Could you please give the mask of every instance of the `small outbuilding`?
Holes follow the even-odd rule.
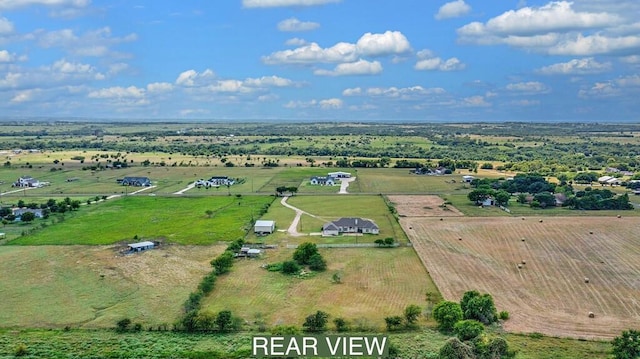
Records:
[[[275,228],[275,221],[271,220],[257,220],[254,226],[254,233],[263,234],[270,234],[274,232]]]
[[[129,251],[132,252],[139,252],[155,248],[155,243],[150,241],[142,241],[144,242],[133,243],[128,245]]]

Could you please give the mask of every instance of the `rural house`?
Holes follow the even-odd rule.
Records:
[[[325,223],[322,228],[322,236],[333,236],[345,233],[356,233],[379,234],[379,228],[372,220],[359,218],[341,218],[335,221]]]
[[[241,257],[256,258],[260,256],[262,252],[260,249],[247,247],[242,247],[239,253],[236,253],[236,257]]]
[[[129,186],[146,187],[151,186],[151,180],[147,177],[125,177],[121,180],[117,180],[124,186]]]
[[[464,175],[463,177],[462,175],[462,179],[464,183],[471,183],[475,178],[474,176],[468,175]]]
[[[12,184],[12,187],[42,187],[42,183],[30,176],[22,176],[24,177],[20,177],[17,181]]]
[[[345,178],[349,178],[351,177],[351,173],[346,172],[342,172],[338,171],[340,172],[334,172],[328,173],[328,176],[336,179]]]
[[[310,184],[315,185],[330,186],[334,186],[335,184],[334,178],[329,176],[327,177],[323,177],[313,176],[315,177],[311,177]]]
[[[11,213],[15,216],[16,220],[20,220],[20,219],[23,214],[28,212],[33,213],[36,218],[43,218],[44,214],[42,209],[21,208],[13,208]]]
[[[144,242],[133,243],[128,245],[128,248],[129,252],[139,252],[155,248],[155,243],[150,241],[142,241]]]
[[[199,188],[202,187],[209,187],[230,186],[235,184],[235,180],[226,176],[214,176],[207,180],[200,179],[195,182],[194,185]]]
[[[275,228],[275,221],[271,220],[257,220],[254,226],[254,233],[261,234],[270,234],[274,232]]]

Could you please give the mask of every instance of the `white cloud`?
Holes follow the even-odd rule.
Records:
[[[313,22],[305,22],[301,21],[296,18],[289,18],[278,23],[277,27],[279,31],[288,32],[296,32],[309,31],[314,30],[320,27],[320,24]]]
[[[200,73],[192,69],[180,73],[178,77],[175,82],[176,85],[190,87],[207,85],[215,76],[214,72],[208,68],[204,72]]]
[[[123,37],[113,37],[109,27],[105,27],[90,31],[78,36],[70,29],[66,29],[48,32],[38,31],[34,34],[37,39],[38,44],[44,48],[52,48],[59,47],[74,55],[79,56],[98,57],[115,54],[110,48],[115,45],[122,43],[131,42],[137,40],[137,34],[130,34]]]
[[[302,46],[307,44],[308,43],[306,40],[298,38],[291,38],[286,41],[285,44],[289,46]]]
[[[548,87],[540,82],[533,81],[529,82],[525,82],[513,83],[506,85],[506,89],[514,93],[525,94],[536,94],[547,93],[550,91]]]
[[[406,38],[401,32],[395,31],[387,31],[381,34],[366,33],[358,40],[356,44],[344,42],[340,42],[329,48],[322,48],[315,42],[290,50],[279,51],[263,57],[262,61],[267,64],[301,64],[324,63],[343,63],[354,62],[363,56],[367,56],[374,57],[388,55],[405,53],[411,50],[410,44]]]
[[[640,55],[628,55],[630,56],[621,57],[620,60],[621,61],[625,63],[632,64],[640,64]]]
[[[420,70],[431,71],[435,70],[442,71],[452,71],[461,70],[467,66],[458,59],[454,57],[446,60],[444,60],[439,57],[434,56],[432,52],[428,50],[423,50],[417,53],[418,60],[413,69]]]
[[[623,87],[640,87],[640,75],[636,74],[637,75],[632,75],[616,79],[615,82],[618,86]]]
[[[21,103],[31,101],[34,99],[34,95],[41,90],[37,89],[29,89],[31,90],[26,90],[18,92],[10,101],[12,103]]]
[[[50,6],[65,6],[84,7],[90,4],[90,0],[0,0],[0,10],[7,10],[35,5]]]
[[[104,88],[102,89],[91,91],[88,95],[89,98],[104,99],[139,99],[144,98],[145,94],[145,89],[132,86],[126,87],[121,87],[117,86],[117,87]]]
[[[400,54],[408,52],[411,50],[410,44],[405,35],[398,31],[386,31],[384,34],[378,34],[366,33],[356,42],[358,53],[365,56],[381,56],[395,54]]]
[[[511,105],[522,107],[527,107],[536,106],[540,105],[540,101],[537,100],[533,100],[523,99],[521,100],[515,100],[510,102]]]
[[[404,88],[390,87],[386,88],[376,87],[366,89],[366,94],[370,96],[379,97],[395,98],[407,100],[422,97],[432,96],[445,94],[447,92],[442,88],[425,88],[421,86],[413,86]]]
[[[7,63],[14,62],[16,57],[15,54],[10,53],[6,50],[0,50],[0,63]]]
[[[373,75],[380,74],[383,70],[381,63],[377,61],[372,62],[361,59],[355,62],[339,64],[333,70],[329,70],[319,69],[314,71],[314,75],[327,76],[337,76],[360,75]]]
[[[250,8],[259,8],[278,7],[301,6],[311,6],[322,5],[332,3],[337,3],[342,0],[242,0],[243,7]]]
[[[264,76],[260,78],[247,78],[244,82],[245,85],[251,87],[263,88],[268,87],[287,87],[298,86],[292,80],[276,76]]]
[[[464,0],[454,0],[456,1],[449,2],[445,4],[440,7],[438,12],[434,17],[439,20],[443,19],[452,18],[463,16],[467,14],[471,11],[471,7],[467,4],[466,4]]]
[[[164,82],[154,82],[156,83],[151,83],[147,85],[147,92],[152,93],[157,93],[168,92],[172,90],[174,86],[170,83]]]
[[[567,62],[554,64],[540,68],[537,72],[546,75],[554,75],[558,74],[563,75],[578,75],[595,74],[609,71],[612,67],[611,62],[599,63],[594,58],[573,59]]]
[[[577,36],[560,42],[556,45],[549,48],[548,53],[554,55],[570,55],[585,56],[601,54],[607,54],[621,52],[636,51],[640,51],[640,35],[634,35],[619,37],[610,37],[599,34],[585,36],[578,34]]]
[[[319,108],[325,110],[334,109],[338,109],[342,108],[344,104],[342,100],[335,98],[320,100],[300,101],[290,101],[283,106],[283,107],[291,109]]]
[[[591,88],[578,91],[578,96],[582,98],[603,98],[616,96],[620,94],[620,90],[611,82],[596,82]]]
[[[14,31],[14,27],[13,23],[6,18],[4,17],[0,17],[0,35],[4,35],[13,33]]]
[[[472,96],[470,97],[464,98],[462,101],[462,105],[468,107],[487,107],[491,106],[491,103],[486,102],[485,98],[482,96]]]
[[[345,96],[354,96],[361,95],[362,93],[362,89],[359,87],[355,88],[348,88],[344,90],[343,89],[342,95]]]

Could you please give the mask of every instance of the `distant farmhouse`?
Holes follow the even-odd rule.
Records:
[[[621,184],[621,180],[617,178],[610,176],[603,176],[599,178],[598,177],[598,182],[602,185],[610,185],[612,186]]]
[[[325,223],[322,228],[322,236],[333,236],[348,233],[379,234],[379,228],[372,220],[359,218],[341,218],[335,221]]]
[[[208,188],[211,187],[230,186],[235,184],[235,180],[227,176],[214,176],[207,180],[201,179],[195,181],[194,185],[199,188],[202,187]]]
[[[119,179],[116,181],[124,186],[128,186],[145,187],[151,186],[151,180],[147,177],[124,177],[123,179]]]
[[[463,177],[462,175],[462,179],[464,183],[471,183],[475,178],[474,176],[468,175],[464,175]]]
[[[26,188],[42,187],[44,184],[30,176],[22,176],[24,177],[20,177],[17,181],[12,184],[12,187],[28,187]]]
[[[149,241],[142,241],[144,242],[133,243],[128,245],[128,252],[139,252],[155,248],[156,247],[156,243]]]
[[[444,167],[430,168],[425,167],[421,167],[409,171],[411,173],[419,175],[440,175],[451,174],[452,172],[451,170]]]
[[[36,218],[43,218],[44,216],[43,209],[34,209],[28,208],[24,207],[26,208],[13,208],[12,211],[13,216],[15,216],[16,220],[21,220],[22,215],[25,213],[30,212],[28,213],[33,213]]]
[[[347,172],[332,172],[325,176],[317,176],[311,177],[310,182],[311,185],[332,186],[336,185],[336,181],[346,178],[350,178],[351,174]]]
[[[310,178],[310,184],[314,185],[329,186],[333,186],[335,185],[335,181],[333,177],[328,176],[326,177],[315,176]]]
[[[275,221],[271,220],[257,220],[254,226],[254,233],[259,234],[270,234],[274,232],[275,230]]]

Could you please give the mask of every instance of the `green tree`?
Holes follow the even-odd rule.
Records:
[[[410,326],[415,325],[418,319],[422,313],[422,310],[420,306],[413,304],[406,306],[404,312],[404,317],[408,326]]]
[[[640,358],[640,331],[636,330],[627,330],[622,332],[620,336],[614,338],[612,342],[613,350],[613,354],[616,359],[635,359]]]
[[[395,243],[395,239],[392,237],[386,237],[384,240],[384,245],[388,247],[392,247],[394,244]]]
[[[403,318],[400,316],[388,316],[390,317],[385,317],[385,320],[387,331],[392,331],[396,330],[400,328],[403,322]]]
[[[497,311],[491,295],[489,294],[480,294],[477,290],[465,292],[461,301],[460,302],[460,306],[462,310],[464,319],[473,319],[487,325],[497,321]]]
[[[460,341],[457,337],[453,337],[448,340],[440,349],[438,359],[473,359],[478,358],[473,351],[472,347]]]
[[[339,317],[340,318],[335,318],[333,321],[334,324],[337,332],[345,332],[350,330],[348,322],[344,319]]]
[[[484,329],[484,325],[476,320],[470,320],[468,319],[457,322],[454,326],[454,332],[459,339],[463,341],[467,341],[475,338],[479,336],[483,333]]]
[[[325,271],[327,267],[326,261],[324,259],[319,253],[315,253],[309,260],[309,267],[311,270],[318,271]]]
[[[282,272],[285,274],[297,274],[300,270],[301,268],[296,261],[286,261],[282,263]]]
[[[305,321],[303,324],[303,328],[305,332],[320,333],[326,331],[326,327],[329,316],[329,314],[325,312],[321,311],[317,311],[316,313],[306,317]]]
[[[293,255],[293,259],[297,262],[302,265],[307,265],[313,255],[318,254],[318,250],[316,244],[308,242],[304,242],[297,247]]]
[[[495,200],[498,205],[507,206],[511,195],[507,192],[503,190],[500,190],[495,193]]]
[[[218,331],[221,332],[225,332],[229,330],[233,322],[232,319],[232,312],[228,310],[224,310],[219,312],[216,316],[215,321],[215,325]]]
[[[229,251],[225,251],[225,252],[210,262],[213,267],[214,267],[214,271],[216,275],[223,274],[229,272],[233,264],[233,254]]]
[[[442,301],[434,306],[433,311],[433,315],[434,319],[438,322],[438,326],[441,331],[448,332],[452,331],[454,324],[463,319],[463,313],[460,304],[454,302],[448,301]]]
[[[485,200],[489,198],[494,195],[495,191],[494,189],[481,187],[468,193],[467,198],[476,204],[480,204]]]
[[[129,327],[130,326],[132,322],[131,319],[127,318],[126,318],[119,320],[116,324],[116,331],[121,333],[124,332],[128,331]]]
[[[32,212],[25,212],[20,216],[20,220],[23,222],[32,222],[36,218],[34,213]]]

